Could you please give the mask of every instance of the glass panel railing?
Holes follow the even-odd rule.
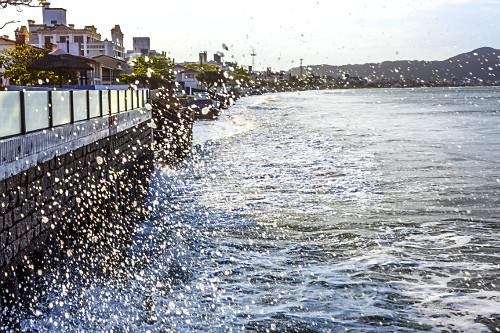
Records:
[[[126,91],[122,90],[120,90],[119,92],[118,90],[119,96],[119,111],[121,112],[126,110],[125,105],[126,107]]]
[[[20,134],[22,130],[21,119],[20,96],[20,92],[0,92],[0,138],[13,135]]]
[[[101,92],[102,108],[102,115],[105,116],[109,114],[110,113],[109,106],[109,92],[108,90],[104,90]]]
[[[135,90],[133,91],[134,97],[134,109],[140,108],[139,107],[139,99],[140,97],[139,92],[141,91],[137,90]]]
[[[74,116],[74,120],[75,122],[87,119],[87,92],[85,91],[73,91],[73,98]]]
[[[89,115],[93,118],[144,107],[148,99],[148,89],[122,90],[88,91],[51,91],[52,125],[57,126],[71,123],[71,93],[73,96],[73,103],[74,121],[87,120]],[[18,92],[12,91],[10,92],[0,92],[0,137],[6,137],[22,133],[23,129],[21,110],[21,95],[24,95],[26,130],[28,132],[49,128],[49,91],[36,91]]]
[[[52,91],[52,108],[53,122],[53,126],[59,126],[65,124],[71,123],[71,118],[70,91]]]
[[[143,105],[144,107],[147,103],[148,99],[148,91],[146,90],[142,90],[143,94]]]
[[[111,113],[114,114],[118,113],[118,91],[114,90],[110,90],[109,93],[111,97]]]
[[[90,118],[93,118],[98,117],[101,115],[100,106],[100,96],[99,91],[94,90],[90,90],[89,93],[89,102]]]
[[[29,132],[50,127],[49,126],[48,93],[47,91],[30,91],[24,93],[25,108],[26,122],[26,131]]]
[[[130,110],[133,109],[133,105],[132,92],[131,90],[127,90],[126,93],[126,110]]]

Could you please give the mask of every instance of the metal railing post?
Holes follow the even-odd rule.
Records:
[[[21,134],[26,134],[26,120],[25,99],[25,95],[24,91],[20,91],[20,107],[21,125]]]
[[[109,116],[112,112],[111,103],[111,90],[108,90],[108,114]]]
[[[131,90],[131,108],[130,108],[131,110],[134,109],[134,90]]]
[[[102,90],[99,90],[99,116],[102,117],[103,117],[103,111],[102,94]]]
[[[73,90],[70,90],[69,94],[70,96],[70,113],[71,123],[74,123],[75,121],[74,109],[74,105]]]
[[[49,122],[49,128],[53,128],[53,108],[52,103],[53,105],[53,100],[52,91],[49,90],[48,93],[48,104]]]
[[[86,90],[86,102],[87,116],[87,120],[90,120],[90,91],[88,90]]]

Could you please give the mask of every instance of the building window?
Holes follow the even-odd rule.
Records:
[[[74,42],[77,43],[83,43],[83,36],[74,36]]]
[[[44,41],[45,44],[49,44],[52,43],[51,37],[47,36],[45,36]]]
[[[65,43],[66,42],[66,38],[68,37],[64,36],[60,36],[60,40],[59,43]]]

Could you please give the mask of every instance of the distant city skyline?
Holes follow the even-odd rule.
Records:
[[[110,29],[117,23],[125,35],[125,48],[132,49],[132,37],[150,37],[152,50],[167,51],[167,56],[178,61],[197,61],[199,51],[207,51],[210,59],[213,53],[224,52],[226,61],[235,61],[242,65],[252,65],[252,48],[256,50],[255,67],[260,70],[270,67],[274,70],[286,70],[298,66],[302,57],[304,66],[324,64],[338,65],[377,62],[388,60],[442,60],[484,46],[500,48],[500,38],[497,21],[500,16],[500,0],[424,0],[416,2],[370,1],[354,0],[347,2],[319,0],[303,1],[298,6],[286,1],[263,1],[243,2],[225,7],[208,2],[195,0],[188,6],[180,2],[149,1],[145,3],[127,0],[118,2],[89,0],[84,2],[65,0],[51,0],[51,7],[61,7],[67,9],[67,22],[78,28],[88,25],[95,25],[103,39],[110,38]],[[8,25],[0,30],[0,34],[14,38],[14,30],[31,19],[38,23],[42,23],[42,12],[40,8],[26,8],[19,12],[12,8],[0,9],[0,25],[8,21],[17,20],[21,22]],[[224,50],[222,44],[226,44],[229,50]]]

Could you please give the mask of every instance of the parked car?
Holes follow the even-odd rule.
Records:
[[[197,99],[200,100],[205,100],[210,99],[210,97],[208,93],[209,92],[197,92],[192,95],[192,96]]]

